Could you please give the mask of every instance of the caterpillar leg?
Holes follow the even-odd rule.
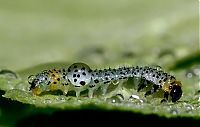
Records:
[[[102,89],[102,95],[104,96],[107,92],[108,86],[111,84],[109,83],[105,84],[103,84]]]
[[[61,89],[64,95],[68,95],[67,94],[69,90],[69,85],[63,85]]]
[[[89,98],[93,98],[93,94],[95,89],[93,88],[89,88],[88,95]]]
[[[123,81],[121,82],[119,82],[117,88],[114,90],[117,92],[121,90],[122,89]]]
[[[155,85],[155,83],[152,88],[150,89],[152,90],[150,90],[145,93],[145,97],[154,93],[159,89],[159,85]]]
[[[122,97],[123,93],[122,91],[123,91],[122,87],[123,83],[123,81],[120,82],[118,82],[118,86],[112,91],[106,94],[106,98],[109,98],[116,95],[121,95]]]
[[[80,93],[88,88],[88,86],[84,86],[80,87],[82,86],[78,87],[80,86],[74,86],[76,87],[72,88],[76,93],[76,95],[77,99],[80,95]]]
[[[139,86],[137,90],[137,92],[138,92],[144,88],[145,88],[147,84],[149,84],[151,83],[143,78],[141,78],[141,82],[140,80],[138,87]]]
[[[89,85],[88,91],[89,89],[88,94],[89,99],[90,98],[93,98],[94,91],[98,88],[97,86],[93,85]]]
[[[161,103],[166,102],[168,99],[169,93],[165,91],[164,93],[164,97],[161,101]]]
[[[122,94],[122,89],[123,91],[122,86],[124,82],[122,81],[120,82],[118,82],[118,86],[116,87],[114,91],[111,92],[106,96],[110,97],[114,95]]]
[[[81,90],[79,89],[75,89],[77,99],[78,98],[79,98]]]

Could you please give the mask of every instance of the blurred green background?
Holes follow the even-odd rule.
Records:
[[[193,96],[196,90],[200,89],[198,77],[188,78],[184,76],[194,68],[199,68],[200,59],[199,50],[199,28],[198,1],[192,0],[178,0],[168,1],[154,0],[150,1],[142,0],[100,0],[98,1],[92,0],[17,0],[13,1],[5,0],[0,0],[0,68],[12,70],[16,72],[25,80],[29,75],[48,68],[59,67],[66,67],[75,62],[84,62],[88,64],[93,68],[113,67],[127,65],[159,65],[171,73],[176,75],[187,86],[183,88],[186,91],[190,91],[189,95]],[[6,106],[0,105],[0,126],[2,119],[13,119],[13,124],[5,120],[2,125],[7,126],[15,124],[17,120],[15,115],[11,112],[7,114],[3,114]],[[20,112],[28,115],[30,111],[28,113]],[[12,112],[16,113],[15,108]],[[11,103],[4,100],[5,103]]]
[[[0,2],[0,50],[0,64],[1,68],[5,67],[14,70],[21,70],[38,64],[51,62],[66,61],[70,63],[77,61],[83,61],[89,64],[119,63],[121,64],[126,63],[133,64],[134,61],[146,64],[165,64],[172,61],[165,61],[162,59],[154,62],[154,58],[162,52],[170,50],[177,57],[183,57],[198,50],[198,2],[185,0],[164,1],[156,0],[151,1],[139,0],[126,0],[112,1],[103,0],[99,1],[89,0],[56,0],[18,0],[14,1],[2,0]],[[143,57],[144,58],[135,60],[130,56],[139,56],[139,58]]]

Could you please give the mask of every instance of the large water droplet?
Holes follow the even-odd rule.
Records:
[[[0,75],[5,75],[7,77],[12,78],[16,78],[14,79],[18,78],[17,74],[14,72],[10,70],[5,69],[1,69],[3,70],[0,70]]]
[[[110,97],[112,98],[107,98],[106,100],[107,102],[116,103],[121,103],[124,99],[123,95],[119,94],[115,94],[117,95]]]

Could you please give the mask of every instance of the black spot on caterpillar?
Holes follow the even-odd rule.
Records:
[[[123,67],[111,69],[111,68],[100,70],[93,70],[87,65],[83,63],[75,63],[68,67],[70,68],[55,70],[57,69],[47,70],[37,74],[29,76],[28,80],[30,85],[30,90],[32,90],[33,94],[38,95],[42,92],[52,90],[50,91],[58,90],[62,90],[65,95],[67,92],[72,90],[76,92],[76,96],[79,97],[81,91],[88,89],[88,96],[92,99],[94,91],[101,87],[102,87],[103,95],[107,92],[107,88],[111,83],[121,81],[126,81],[128,78],[133,77],[141,78],[154,84],[150,90],[146,91],[145,96],[151,95],[161,89],[164,93],[162,101],[168,101],[170,96],[171,102],[175,102],[181,98],[182,94],[182,86],[181,82],[176,80],[175,76],[170,75],[163,71],[158,69],[146,66],[142,67],[137,66],[135,67]],[[140,84],[137,90],[138,92],[144,88],[149,84],[140,83]]]

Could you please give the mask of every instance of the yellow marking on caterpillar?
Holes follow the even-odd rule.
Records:
[[[50,74],[52,82],[50,85],[50,90],[53,91],[59,89],[58,86],[60,82],[60,76],[58,70],[53,69],[53,70],[48,71],[50,72]]]
[[[33,89],[32,90],[32,91],[34,95],[38,95],[41,94],[42,90],[40,88],[36,87]]]
[[[58,89],[58,83],[56,81],[56,84],[54,84],[55,82],[51,84],[50,85],[50,90],[53,91]]]

